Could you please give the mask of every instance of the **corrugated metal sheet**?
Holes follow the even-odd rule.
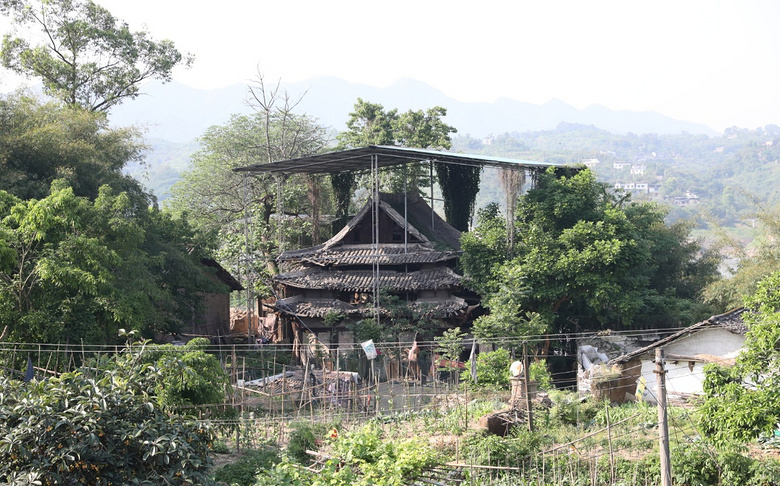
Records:
[[[458,153],[390,146],[372,146],[363,147],[268,163],[261,163],[234,169],[237,172],[255,172],[291,174],[296,173],[336,173],[348,171],[368,171],[371,166],[371,161],[375,159],[380,168],[420,161],[431,161],[458,165],[521,168],[538,171],[542,171],[549,167],[561,166],[561,164]]]

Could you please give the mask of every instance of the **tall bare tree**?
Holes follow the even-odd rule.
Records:
[[[303,213],[317,213],[319,209],[319,181],[292,177],[284,183],[280,192],[279,180],[268,174],[237,174],[233,169],[259,163],[263,163],[315,154],[325,149],[328,143],[326,131],[311,117],[293,112],[301,99],[294,99],[277,84],[270,86],[266,84],[261,74],[249,88],[248,104],[255,110],[251,115],[235,115],[224,125],[210,127],[200,138],[202,148],[193,156],[191,168],[172,189],[171,207],[178,211],[191,213],[193,221],[201,230],[220,233],[220,258],[224,264],[238,268],[248,249],[244,228],[245,218],[249,221],[249,246],[258,259],[257,271],[266,274],[276,273],[275,259],[281,240],[306,234],[311,235],[314,230],[293,224],[280,226],[274,216],[280,209],[293,216]],[[307,208],[304,200],[312,203],[317,209]],[[311,222],[316,227],[317,218]]]

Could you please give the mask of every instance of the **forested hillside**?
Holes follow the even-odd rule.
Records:
[[[757,210],[779,204],[780,196],[775,189],[780,181],[780,166],[777,159],[780,154],[780,127],[771,125],[753,130],[733,128],[718,137],[688,134],[670,135],[642,134],[616,135],[592,126],[561,124],[556,130],[499,134],[480,139],[464,136],[454,137],[452,150],[516,158],[588,165],[597,175],[598,179],[611,185],[620,184],[638,200],[649,199],[668,204],[673,208],[668,219],[688,218],[696,220],[700,227],[752,225]],[[478,205],[500,200],[499,185],[488,182],[498,174],[486,173]]]

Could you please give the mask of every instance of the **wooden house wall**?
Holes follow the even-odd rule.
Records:
[[[194,334],[209,335],[224,335],[229,334],[230,308],[230,298],[229,294],[212,293],[203,296],[203,313],[195,319],[191,331]]]

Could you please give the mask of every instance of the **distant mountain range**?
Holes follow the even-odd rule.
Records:
[[[581,110],[556,99],[540,105],[502,98],[490,103],[467,103],[453,99],[425,83],[410,79],[404,79],[384,88],[352,83],[333,77],[320,77],[301,82],[282,84],[282,88],[294,98],[304,96],[295,111],[316,117],[321,124],[337,131],[345,130],[345,123],[358,97],[401,111],[442,106],[449,111],[444,121],[457,128],[459,134],[480,138],[492,134],[554,129],[562,122],[590,125],[618,134],[633,133],[674,134],[684,132],[713,136],[719,133],[705,125],[677,120],[655,112],[639,112],[624,110],[612,110],[599,105],[593,105]],[[175,82],[164,84],[153,82],[144,87],[145,95],[121,105],[112,111],[111,120],[116,126],[139,125],[146,127],[148,139],[159,139],[180,143],[189,142],[199,136],[210,126],[225,123],[232,114],[252,112],[245,102],[247,91],[246,85],[236,85],[219,89],[199,90]]]

